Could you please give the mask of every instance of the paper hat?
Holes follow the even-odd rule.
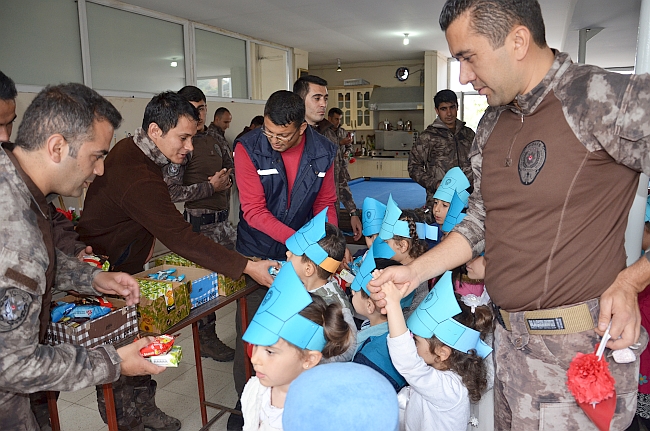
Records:
[[[308,319],[298,314],[313,301],[295,271],[291,263],[287,262],[279,272],[244,334],[242,339],[251,344],[265,346],[270,346],[274,344],[281,338],[298,347],[304,349],[322,351],[326,343],[323,327]]]
[[[649,222],[650,220],[650,195],[649,195],[647,200],[646,207],[645,218],[645,222]]]
[[[386,210],[386,205],[373,198],[367,197],[364,200],[362,208],[362,224],[363,228],[362,232],[364,236],[371,236],[379,233]]]
[[[434,335],[441,341],[450,347],[466,353],[471,349],[476,349],[478,355],[484,358],[493,350],[481,340],[479,332],[465,326],[452,318],[462,311],[455,297],[451,277],[451,271],[446,271],[427,296],[411,315],[407,322],[407,326],[412,333],[424,338],[430,338]]]
[[[282,416],[282,426],[285,431],[337,431],[341,430],[374,431],[378,430],[397,431],[399,427],[399,411],[397,395],[393,387],[386,378],[368,366],[349,362],[323,364],[301,373],[291,384],[287,393]]]
[[[455,191],[454,192],[446,217],[442,226],[442,230],[445,232],[450,232],[454,228],[456,224],[463,220],[466,215],[463,211],[465,204]]]
[[[372,273],[376,268],[375,258],[383,258],[390,259],[395,254],[388,244],[384,242],[381,238],[377,238],[372,244],[351,285],[351,290],[358,291],[362,289],[369,295],[371,294],[367,288],[368,283],[372,278]]]
[[[424,223],[416,223],[416,230],[417,234],[420,239],[428,239],[436,241],[438,240],[439,230],[438,226],[429,225]]]
[[[392,239],[396,235],[407,238],[411,238],[409,225],[407,221],[403,220],[399,220],[402,212],[393,199],[392,198],[392,193],[389,197],[384,217],[379,232],[379,237],[384,240]],[[416,230],[417,234],[420,239],[426,239],[438,240],[438,227],[421,223],[416,223]]]
[[[463,172],[459,167],[454,167],[448,171],[443,178],[433,197],[433,198],[447,202],[451,202],[454,192],[457,192],[459,196],[466,206],[469,196],[469,192],[466,190],[471,186],[469,181]]]
[[[331,273],[335,273],[341,262],[331,258],[328,254],[318,243],[326,234],[325,224],[327,220],[327,212],[328,206],[286,240],[285,244],[289,251],[297,256],[305,255],[320,267]]]

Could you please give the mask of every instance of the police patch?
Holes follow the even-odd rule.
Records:
[[[533,183],[536,177],[543,167],[546,159],[546,149],[545,144],[541,141],[535,140],[525,146],[519,158],[518,169],[521,182],[525,185],[529,185]]]
[[[7,332],[13,330],[21,325],[26,318],[28,313],[29,307],[33,299],[28,293],[16,288],[12,288],[8,289],[0,289],[0,332]]]

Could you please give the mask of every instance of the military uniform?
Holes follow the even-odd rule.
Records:
[[[471,129],[465,126],[464,122],[456,119],[456,127],[453,131],[438,118],[423,131],[419,136],[409,155],[408,166],[409,176],[427,190],[427,202],[430,206],[437,187],[448,170],[456,166],[461,168],[471,183],[473,179],[471,165],[469,159],[470,148],[475,135]]]
[[[595,327],[599,310],[598,299],[625,267],[624,235],[628,214],[637,186],[639,172],[650,173],[650,126],[649,75],[621,75],[590,66],[574,64],[566,53],[555,52],[554,63],[541,82],[527,94],[519,95],[510,105],[488,108],[479,125],[470,155],[474,174],[474,191],[470,198],[467,216],[454,230],[464,236],[472,248],[474,258],[485,249],[486,269],[485,285],[492,300],[503,312],[496,315],[504,321],[495,328],[495,428],[524,430],[551,429],[593,429],[591,422],[578,407],[566,387],[566,370],[576,352],[590,353],[600,338],[592,329],[557,334],[568,321],[528,318],[525,313],[536,310],[553,315],[575,304],[587,310],[588,327]],[[610,359],[610,369],[616,382],[617,406],[611,429],[625,429],[634,416],[639,362],[619,365]],[[641,327],[640,353],[647,343],[647,332]],[[541,324],[551,335],[530,333]]]
[[[39,430],[38,425],[30,409],[28,393],[46,390],[72,391],[93,385],[113,382],[119,377],[121,360],[113,346],[100,346],[93,349],[67,344],[52,346],[44,345],[53,285],[62,290],[74,289],[83,293],[99,295],[92,287],[92,281],[98,270],[67,256],[54,248],[50,222],[51,216],[44,196],[21,168],[11,152],[5,146],[0,151],[0,239],[2,246],[0,253],[0,370],[0,423],[4,430]]]
[[[334,170],[336,187],[337,201],[336,205],[337,211],[342,203],[347,213],[352,213],[356,212],[357,208],[350,190],[348,184],[351,179],[349,173],[347,163],[344,152],[346,150],[339,145],[339,137],[337,131],[329,121],[323,119],[314,129],[327,138],[337,146],[337,152],[335,160]]]

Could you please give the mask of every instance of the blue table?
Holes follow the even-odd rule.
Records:
[[[426,190],[410,178],[363,177],[347,182],[352,193],[357,208],[361,208],[365,197],[371,197],[385,204],[387,203],[390,194],[401,209],[410,209],[422,207],[426,201]]]

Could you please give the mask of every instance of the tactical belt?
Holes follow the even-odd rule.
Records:
[[[598,303],[598,298],[563,308],[558,308],[538,310],[526,311],[515,313],[510,313],[497,307],[497,320],[506,330],[511,331],[510,321],[514,319],[516,315],[523,313],[524,320],[528,333],[532,335],[562,335],[587,331],[596,327],[590,309],[594,305]]]
[[[229,215],[229,209],[220,211],[216,211],[212,213],[207,214],[203,214],[200,216],[195,216],[188,214],[186,210],[184,213],[185,220],[191,223],[193,232],[200,232],[201,226],[206,225],[223,222],[227,220]]]

